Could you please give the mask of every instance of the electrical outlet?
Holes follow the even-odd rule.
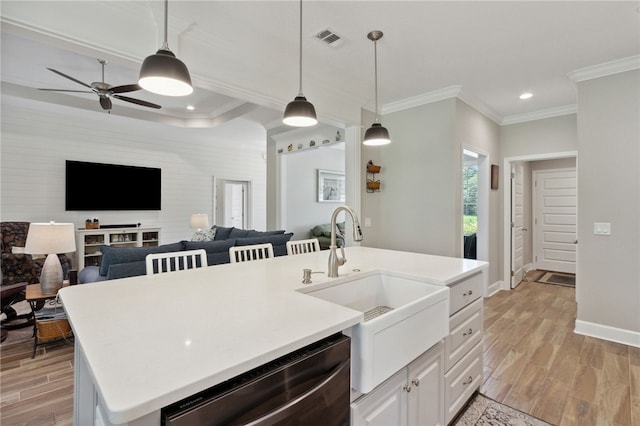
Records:
[[[611,223],[594,223],[594,234],[597,235],[611,235]]]

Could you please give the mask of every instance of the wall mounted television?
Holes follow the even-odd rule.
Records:
[[[66,211],[133,210],[161,210],[161,169],[135,166],[98,163],[66,160],[65,191],[65,207]]]

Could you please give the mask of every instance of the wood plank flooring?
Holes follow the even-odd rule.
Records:
[[[500,402],[531,414],[555,425],[587,425],[627,426],[640,425],[640,349],[575,334],[573,330],[576,312],[575,289],[566,287],[530,282],[524,282],[514,291],[502,291],[484,301],[485,329],[484,342],[484,382],[481,389],[484,394]],[[30,360],[32,341],[1,347],[0,352],[0,425],[5,426],[30,425],[73,425],[73,346],[68,344],[40,347],[35,358]]]
[[[484,339],[484,381],[481,391],[491,398],[556,425],[580,425],[627,426],[640,425],[640,349],[573,333],[576,314],[575,288],[524,281],[515,290],[500,292],[484,301],[485,334]]]

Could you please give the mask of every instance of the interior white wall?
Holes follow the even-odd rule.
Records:
[[[72,222],[79,228],[87,217],[99,217],[102,224],[132,223],[162,227],[161,242],[166,243],[192,238],[194,230],[189,228],[189,217],[193,212],[213,214],[213,177],[252,181],[252,223],[256,229],[266,229],[266,131],[261,125],[241,119],[235,120],[213,129],[190,129],[174,127],[115,116],[100,112],[84,111],[4,96],[2,100],[1,191],[1,221],[45,221]],[[64,201],[65,164],[67,159],[162,168],[162,211],[65,211]],[[114,183],[101,181],[100,176],[87,176],[95,185],[95,192],[86,196],[100,196],[100,187]]]
[[[578,186],[578,258],[576,295],[578,306],[576,330],[593,335],[609,335],[610,340],[625,340],[640,347],[640,223],[637,216],[640,209],[640,102],[640,69],[578,82]],[[611,222],[611,236],[593,235],[594,222]],[[611,337],[617,334],[618,339]]]
[[[291,154],[281,154],[281,163],[286,170],[286,179],[282,184],[282,190],[286,192],[286,222],[283,229],[294,233],[293,239],[303,239],[311,237],[310,231],[314,226],[330,222],[332,212],[337,207],[346,203],[336,203],[318,202],[318,195],[317,190],[318,186],[317,173],[318,169],[341,172],[345,172],[345,156],[344,145],[339,148],[327,147],[290,153]]]

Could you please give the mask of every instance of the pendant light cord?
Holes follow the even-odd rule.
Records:
[[[165,0],[164,11],[164,42],[162,48],[164,50],[170,50],[168,46],[168,0]]]
[[[299,72],[299,96],[303,96],[302,85],[302,15],[303,17],[302,10],[302,0],[300,0],[299,17]]]
[[[378,122],[378,85],[377,64],[377,40],[374,40],[374,73],[375,89],[374,94],[375,92],[375,122]]]

